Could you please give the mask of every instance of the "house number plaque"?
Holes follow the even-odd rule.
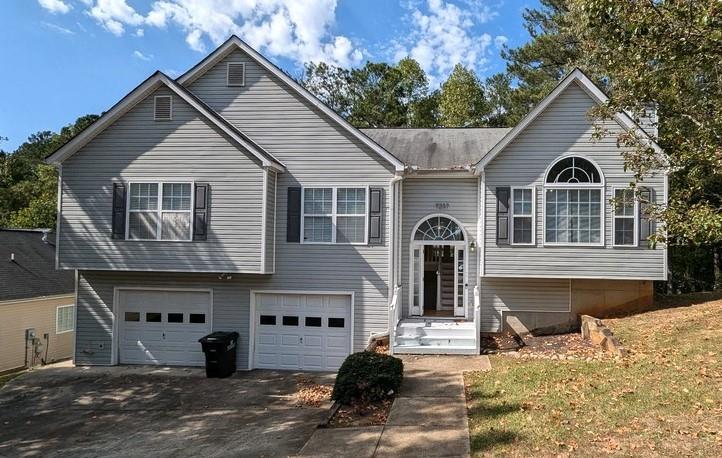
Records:
[[[450,207],[450,203],[448,202],[436,202],[435,204],[435,208],[438,210],[444,210],[449,208]]]

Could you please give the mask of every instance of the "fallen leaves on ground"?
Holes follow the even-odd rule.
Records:
[[[357,403],[350,405],[342,405],[331,420],[329,424],[330,427],[350,427],[361,426],[384,425],[386,422],[392,405],[393,399],[386,399],[378,402],[368,403]]]
[[[299,405],[318,407],[325,402],[328,402],[331,398],[333,387],[329,385],[319,384],[311,378],[306,376],[299,376],[297,379],[297,389],[296,398]]]

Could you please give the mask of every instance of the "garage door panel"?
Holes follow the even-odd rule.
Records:
[[[336,370],[350,352],[350,324],[351,296],[342,294],[330,295],[313,294],[255,293],[255,327],[254,358],[256,367],[302,370]],[[275,363],[268,355],[277,354]]]
[[[119,332],[119,362],[133,364],[188,365],[204,365],[204,356],[198,340],[209,333],[211,328],[210,317],[210,292],[150,290],[120,290],[118,309],[120,319]]]

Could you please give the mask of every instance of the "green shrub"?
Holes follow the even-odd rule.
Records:
[[[399,359],[388,355],[365,351],[349,355],[343,363],[338,372],[331,399],[337,400],[344,404],[349,404],[354,401],[368,402],[381,400],[394,395],[398,390],[401,384],[403,375],[403,362]]]

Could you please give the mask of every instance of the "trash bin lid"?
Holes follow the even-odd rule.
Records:
[[[234,331],[232,332],[216,331],[199,339],[199,342],[205,343],[222,342],[226,343],[232,341],[237,341],[239,337],[239,333]]]

